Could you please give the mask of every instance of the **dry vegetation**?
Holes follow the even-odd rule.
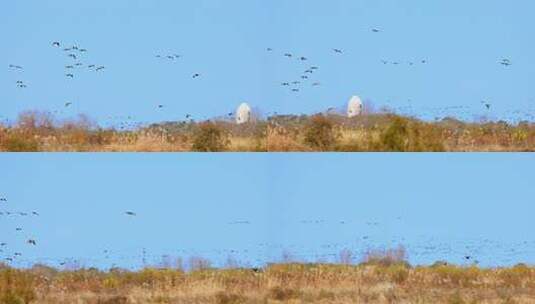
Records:
[[[431,152],[448,151],[535,151],[535,123],[523,122],[513,125],[503,121],[491,122],[469,123],[450,118],[434,122],[427,122],[412,118],[386,113],[365,115],[351,119],[336,115],[290,116],[277,116],[239,126],[225,120],[199,123],[191,122],[168,122],[131,130],[103,129],[83,115],[74,120],[58,122],[49,113],[32,111],[21,113],[16,123],[10,126],[0,126],[0,151],[18,152],[23,151],[83,151],[110,152],[130,151],[149,152],[172,151],[199,151],[208,152],[231,151],[241,152],[330,151],[350,152],[357,151],[427,151]]]
[[[358,265],[352,264],[352,254],[347,251],[340,253],[340,264],[304,264],[296,263],[272,264],[260,269],[240,268],[212,269],[206,260],[194,258],[193,267],[188,273],[180,268],[146,268],[136,272],[119,269],[104,272],[94,268],[64,271],[41,265],[25,270],[14,269],[6,266],[0,267],[0,304],[48,303],[52,304],[75,303],[107,304],[132,303],[210,303],[219,304],[242,303],[415,303],[459,304],[464,303],[489,303],[518,304],[535,302],[535,269],[521,264],[511,268],[482,269],[475,266],[460,267],[438,262],[431,266],[412,267],[404,259],[403,249],[369,252]]]

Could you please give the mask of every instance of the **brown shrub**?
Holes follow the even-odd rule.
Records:
[[[227,132],[223,129],[215,124],[211,122],[205,122],[200,124],[193,137],[193,143],[192,150],[199,152],[218,152],[223,151],[227,148],[230,143]]]
[[[305,144],[306,144],[314,149],[318,149],[324,151],[332,149],[339,135],[334,126],[333,122],[328,118],[320,114],[312,117],[309,123],[305,128],[304,135],[304,140]]]
[[[216,304],[239,304],[244,303],[246,302],[246,298],[240,295],[235,294],[231,293],[219,292],[215,295]]]
[[[270,289],[268,293],[268,298],[271,299],[279,301],[287,301],[292,299],[296,299],[300,297],[300,293],[298,290],[280,287],[278,286]]]

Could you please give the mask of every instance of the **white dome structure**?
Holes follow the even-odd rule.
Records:
[[[250,106],[246,103],[242,103],[238,108],[236,112],[236,123],[239,124],[243,124],[249,122],[251,119],[251,110]]]
[[[350,100],[348,104],[347,114],[349,118],[355,117],[361,115],[363,112],[363,103],[360,97],[358,96],[353,96]]]

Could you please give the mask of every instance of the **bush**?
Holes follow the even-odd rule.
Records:
[[[376,146],[377,150],[396,152],[406,152],[410,151],[415,152],[425,151],[430,152],[437,152],[444,151],[445,149],[442,143],[441,133],[438,128],[429,124],[397,116],[390,116],[391,122],[386,129],[381,132],[379,142]]]
[[[318,149],[323,151],[328,150],[332,148],[336,142],[338,135],[331,120],[320,114],[312,117],[309,123],[306,127],[305,131],[304,140],[305,144],[309,146],[314,149]]]
[[[224,292],[220,292],[215,295],[216,301],[217,304],[238,304],[246,302],[246,299],[242,296],[235,294],[228,294]]]
[[[300,295],[299,291],[292,289],[285,288],[279,287],[274,287],[269,290],[268,298],[279,301],[287,301],[293,299],[299,298],[301,296]]]
[[[35,152],[39,151],[39,145],[38,141],[31,136],[32,135],[24,136],[22,133],[21,135],[15,134],[10,134],[0,142],[0,149],[4,150],[8,152]]]
[[[230,142],[228,134],[224,130],[213,123],[209,122],[205,122],[200,124],[194,135],[193,140],[193,150],[199,152],[216,152],[223,151],[229,146]]]
[[[36,297],[33,287],[34,283],[33,276],[27,273],[8,268],[0,270],[0,304],[26,304],[32,302]]]

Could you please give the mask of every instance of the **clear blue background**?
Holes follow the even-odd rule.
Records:
[[[131,119],[140,122],[183,119],[187,113],[198,119],[222,115],[232,110],[242,101],[247,101],[265,113],[311,113],[343,105],[351,95],[358,94],[378,107],[387,106],[425,117],[455,115],[468,119],[484,115],[496,119],[533,119],[535,104],[532,82],[535,76],[535,22],[533,18],[535,2],[527,0],[508,2],[493,0],[453,1],[391,0],[365,1],[335,0],[331,1],[281,0],[205,0],[163,1],[119,0],[114,1],[21,0],[5,2],[0,11],[0,67],[0,119],[13,119],[20,111],[30,109],[51,110],[62,118],[84,112],[103,124]],[[90,51],[80,59],[85,64],[106,65],[103,73],[90,72],[84,67],[75,70],[75,79],[66,79],[63,66],[74,63],[62,50],[50,46],[53,41],[62,41],[62,48],[76,44]],[[312,64],[321,68],[297,95],[280,86],[281,82],[296,80]],[[183,58],[173,61],[156,59],[155,54],[182,54]],[[283,57],[285,52],[309,58],[306,63]],[[505,57],[514,64],[506,68],[497,63]],[[381,64],[382,59],[401,62],[398,66]],[[29,88],[19,90],[14,83],[23,80]],[[9,64],[22,65],[25,71],[9,69]],[[344,55],[334,55],[333,48],[344,49]],[[492,104],[490,112],[480,102],[484,100]],[[319,80],[323,86],[313,88],[309,85]],[[70,108],[64,109],[64,102],[74,102]],[[194,73],[203,74],[199,79],[191,79]],[[372,33],[372,28],[379,28],[381,33]],[[265,50],[269,47],[275,49],[271,54]],[[158,103],[166,106],[157,110]]]
[[[445,260],[465,265],[464,255],[469,255],[485,266],[504,266],[520,262],[535,263],[535,243],[533,215],[535,211],[535,160],[533,154],[220,154],[216,156],[208,154],[0,154],[0,195],[8,198],[8,203],[0,206],[0,211],[38,212],[40,216],[0,216],[0,241],[9,243],[0,257],[10,257],[15,251],[23,254],[13,265],[26,266],[36,262],[55,264],[74,258],[86,266],[110,267],[116,265],[127,267],[141,267],[145,247],[147,263],[158,264],[162,255],[177,257],[203,256],[221,266],[230,255],[245,265],[258,265],[271,261],[278,261],[285,252],[300,261],[335,261],[343,248],[353,249],[358,260],[363,252],[371,248],[391,248],[401,244],[408,248],[410,261],[416,264]],[[38,242],[36,247],[24,243],[31,237]],[[137,212],[136,218],[125,215],[126,211]]]

